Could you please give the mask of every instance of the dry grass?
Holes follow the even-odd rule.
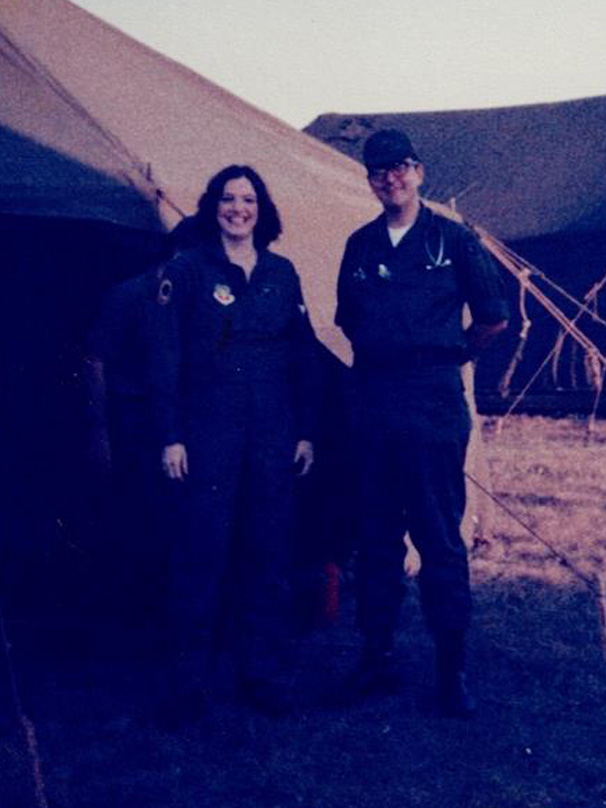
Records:
[[[566,419],[556,420],[540,417],[517,416],[500,424],[497,419],[484,421],[484,433],[494,495],[522,521],[535,531],[558,552],[564,555],[579,572],[588,577],[604,574],[606,562],[606,532],[602,528],[606,512],[606,423],[598,422],[590,433],[585,420]],[[496,507],[493,512],[492,539],[474,554],[474,567],[479,577],[500,578],[535,577],[554,585],[567,585],[571,580],[566,568],[557,562],[553,554],[519,525],[503,509]]]

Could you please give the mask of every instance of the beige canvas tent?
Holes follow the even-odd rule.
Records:
[[[9,214],[100,219],[140,228],[159,227],[160,223],[153,209],[155,190],[138,169],[128,151],[109,136],[57,82],[49,73],[4,32],[0,30],[0,83],[2,101],[0,115],[0,212]]]
[[[267,180],[282,215],[285,232],[278,249],[293,259],[300,272],[314,323],[322,340],[344,359],[349,355],[346,343],[332,324],[335,299],[335,278],[344,239],[353,228],[375,214],[376,208],[367,192],[363,170],[353,161],[248,104],[183,67],[140,44],[65,0],[5,0],[0,7],[0,26],[13,51],[30,72],[29,84],[22,87],[28,105],[6,118],[3,101],[0,123],[108,176],[118,177],[150,196],[156,195],[159,215],[167,225],[175,224],[181,212],[192,213],[207,178],[227,163],[251,163]],[[3,80],[3,95],[15,96]]]
[[[5,0],[0,7],[0,64],[3,102],[0,108],[0,213],[88,219],[141,229],[156,229],[161,221],[168,227],[195,209],[196,201],[209,176],[228,163],[250,163],[265,177],[281,211],[285,233],[277,248],[293,259],[301,275],[305,294],[319,338],[345,362],[350,356],[348,343],[333,324],[336,278],[343,245],[348,233],[379,212],[368,191],[363,168],[354,161],[237,98],[189,70],[147,48],[65,0]],[[468,513],[477,522],[478,506],[475,502]],[[85,262],[80,272],[91,271]]]

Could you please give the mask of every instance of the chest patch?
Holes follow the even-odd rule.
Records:
[[[236,299],[230,287],[225,284],[216,284],[213,291],[213,298],[222,305],[226,306],[232,304]]]

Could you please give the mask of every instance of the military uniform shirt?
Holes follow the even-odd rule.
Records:
[[[470,230],[422,206],[415,224],[395,248],[389,238],[385,213],[356,232],[347,241],[339,278],[336,322],[353,344],[357,365],[375,367],[408,363],[417,355],[420,361],[455,363],[465,362],[467,347],[462,321],[463,306],[468,303],[474,323],[493,324],[508,318],[503,283],[495,264]]]
[[[220,246],[200,246],[180,254],[168,264],[158,295],[156,332],[150,357],[151,381],[159,431],[165,445],[184,441],[185,423],[211,388],[248,385],[291,388],[289,398],[294,408],[298,439],[312,439],[314,420],[312,401],[315,392],[317,348],[315,338],[303,300],[298,276],[290,260],[269,251],[259,251],[257,263],[248,281],[242,269],[229,261]]]

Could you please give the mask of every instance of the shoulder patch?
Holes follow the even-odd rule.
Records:
[[[171,281],[167,278],[163,278],[160,282],[157,295],[157,303],[161,305],[167,305],[170,301],[172,297],[173,286]]]

